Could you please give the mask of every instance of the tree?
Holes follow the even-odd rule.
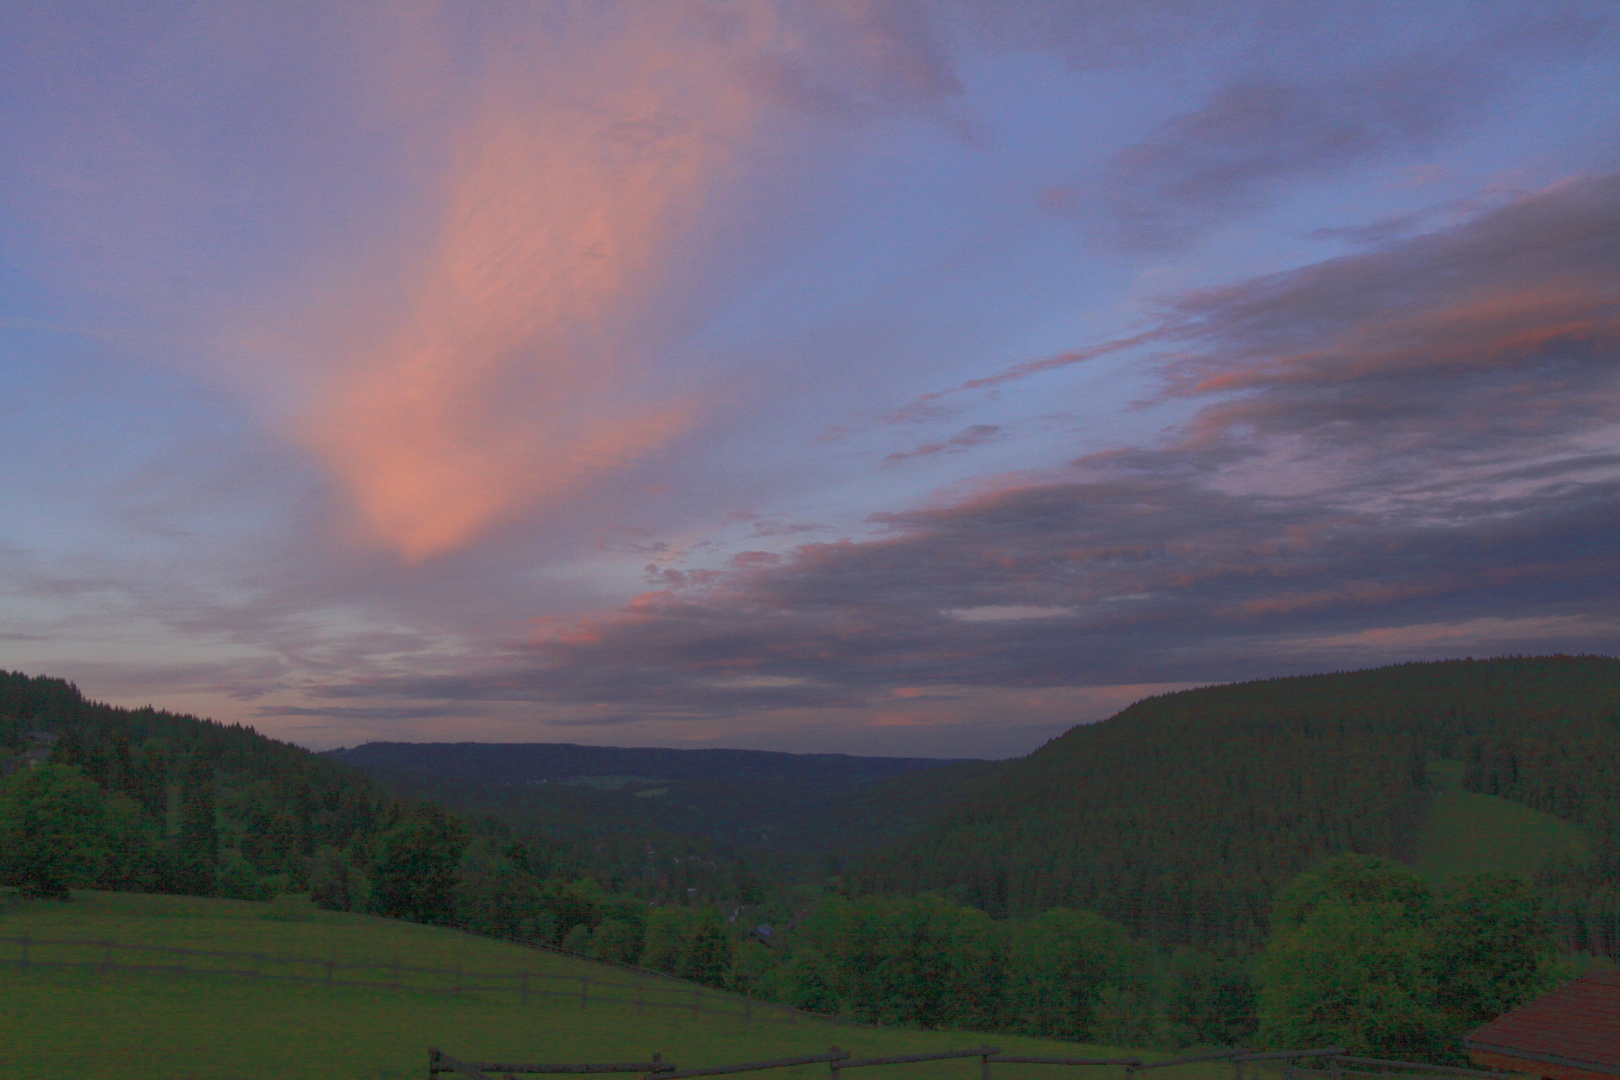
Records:
[[[364,874],[353,865],[348,852],[330,845],[318,847],[308,863],[307,876],[310,882],[310,900],[324,909],[339,911],[365,911],[370,905],[370,883]]]
[[[1318,908],[1327,903],[1388,903],[1398,905],[1420,918],[1426,918],[1433,901],[1431,890],[1425,882],[1399,863],[1378,856],[1349,854],[1329,859],[1295,878],[1277,897],[1273,905],[1272,920],[1274,928],[1292,929],[1303,925]]]
[[[1059,907],[1029,919],[1013,921],[1005,926],[1007,974],[1005,1020],[1008,1027],[1021,1033],[1080,1041],[1089,1041],[1099,993],[1105,982],[1116,979],[1135,950],[1124,928],[1093,913]]]
[[[432,803],[422,802],[400,814],[395,823],[377,836],[372,851],[372,907],[378,914],[441,926],[454,920],[458,871],[467,838],[466,830],[460,821]]]
[[[601,888],[593,879],[583,878],[572,883],[553,882],[548,885],[541,900],[553,915],[553,944],[561,944],[575,926],[584,925],[587,931],[593,930],[604,917],[603,907],[607,899]]]
[[[1270,1046],[1342,1045],[1352,1053],[1409,1057],[1430,1056],[1441,1049],[1442,1016],[1437,1004],[1438,974],[1432,935],[1419,914],[1392,901],[1323,901],[1297,926],[1279,929],[1261,959],[1258,1010],[1260,1037]]]
[[[722,986],[731,967],[732,943],[725,924],[714,910],[709,908],[691,909],[671,907],[656,909],[647,921],[641,962],[649,967],[713,986]]]
[[[456,898],[456,925],[469,931],[513,941],[532,942],[536,929],[535,914],[540,905],[541,892],[539,883],[509,859],[480,846],[464,854],[458,875]],[[549,944],[551,925],[548,921],[546,928]]]
[[[1460,1039],[1468,1030],[1535,995],[1552,981],[1554,949],[1548,938],[1537,898],[1515,879],[1485,876],[1463,880],[1437,901],[1423,880],[1393,862],[1368,856],[1340,856],[1300,876],[1277,899],[1274,934],[1258,966],[1260,1037],[1271,1045],[1341,1044],[1356,1053],[1426,1059],[1441,1063],[1461,1060]]]
[[[127,767],[121,772],[120,790],[139,805],[144,816],[160,824],[165,822],[168,806],[168,792],[162,750],[154,745],[150,745],[138,756],[132,750],[128,751]]]
[[[833,992],[858,1018],[927,1028],[960,1027],[984,1029],[993,1026],[1001,1011],[1004,969],[999,935],[988,914],[927,894],[914,900],[871,897],[850,901],[835,896],[824,902],[805,927],[810,947],[827,961]]]
[[[219,846],[213,764],[200,754],[193,754],[182,776],[176,883],[180,892],[190,895],[204,896],[213,892],[215,872],[219,861]]]
[[[164,871],[161,827],[145,816],[140,805],[126,795],[115,792],[104,797],[105,812],[101,825],[103,853],[96,872],[95,888],[113,891],[143,892],[156,890]]]
[[[106,810],[101,791],[75,767],[48,762],[13,776],[0,790],[0,874],[6,884],[18,887],[24,896],[69,899],[71,887],[88,887],[105,853],[103,838]]]
[[[642,926],[629,922],[611,918],[603,920],[592,932],[589,953],[594,958],[634,964],[641,956],[644,930]]]
[[[1165,960],[1165,1018],[1169,1040],[1180,1046],[1203,1045],[1247,1045],[1255,1033],[1255,986],[1247,965],[1241,958],[1215,955],[1179,946]]]
[[[1449,1015],[1448,1027],[1469,1031],[1551,988],[1558,975],[1557,950],[1549,935],[1541,898],[1516,878],[1499,875],[1481,875],[1463,880],[1452,888],[1435,911],[1434,930],[1440,959],[1439,1002]]]

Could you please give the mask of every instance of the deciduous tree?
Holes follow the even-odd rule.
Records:
[[[0,790],[0,872],[6,884],[17,887],[25,896],[69,899],[71,887],[89,887],[104,856],[106,807],[100,790],[75,767],[48,762],[13,775]]]

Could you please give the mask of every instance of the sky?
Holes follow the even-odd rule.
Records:
[[[378,740],[517,741],[1007,758],[1148,695],[1191,686],[1448,657],[1620,651],[1620,14],[1616,4],[902,0],[107,5],[13,0],[0,23],[0,619],[0,667],[68,678],[96,699],[200,714],[318,749]]]

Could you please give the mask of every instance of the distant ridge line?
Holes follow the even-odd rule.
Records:
[[[673,780],[762,780],[874,782],[928,769],[977,760],[966,758],[878,757],[843,754],[797,754],[788,752],[724,748],[606,747],[567,743],[427,742],[372,741],[356,747],[323,751],[324,756],[361,768],[421,773],[482,783],[511,783],[611,775],[642,776]]]

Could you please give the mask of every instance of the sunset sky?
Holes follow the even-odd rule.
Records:
[[[1312,3],[594,0],[577,4],[5,4],[0,36],[0,667],[69,678],[97,699],[204,714],[319,749],[375,739],[537,741],[1009,757],[1146,694],[1190,685],[1447,657],[1620,650],[1620,13],[1616,3]]]

